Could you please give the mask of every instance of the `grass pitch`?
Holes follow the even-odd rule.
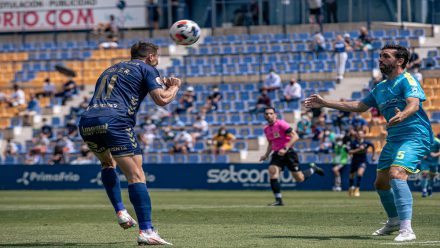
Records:
[[[273,199],[270,191],[151,191],[153,205],[153,222],[163,238],[173,243],[175,247],[205,248],[212,247],[336,247],[391,247],[400,246],[413,247],[440,246],[440,194],[434,194],[434,198],[422,199],[418,193],[414,193],[415,207],[413,224],[417,237],[417,243],[397,244],[392,241],[395,236],[374,237],[369,235],[380,226],[386,217],[375,192],[362,192],[361,198],[348,198],[346,193],[293,191],[283,191],[286,207],[266,207]],[[0,247],[136,247],[137,228],[123,231],[117,224],[113,209],[107,199],[104,191],[0,191]],[[130,213],[134,213],[125,190],[124,201]]]

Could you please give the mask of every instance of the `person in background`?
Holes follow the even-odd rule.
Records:
[[[38,98],[42,96],[45,97],[53,97],[56,91],[56,88],[54,83],[50,81],[50,78],[47,78],[44,80],[43,91],[36,94],[37,99]]]
[[[262,89],[261,94],[257,99],[257,101],[255,107],[249,110],[249,113],[254,114],[260,113],[263,112],[266,107],[270,107],[271,105],[271,100],[267,93],[267,90],[263,90]]]
[[[235,140],[235,136],[229,132],[227,131],[226,127],[222,126],[218,130],[217,134],[212,138],[212,144],[211,149],[212,147],[212,153],[216,155],[219,154],[224,154],[228,151],[232,150],[233,146],[233,141]]]
[[[327,23],[333,23],[331,22],[338,23],[337,12],[337,1],[335,0],[325,0],[326,8],[327,19]]]
[[[346,63],[348,56],[347,52],[346,51],[346,46],[343,37],[340,35],[336,35],[336,40],[333,45],[334,49],[334,57],[336,65],[337,77],[336,83],[339,84],[343,80],[345,71]]]
[[[265,90],[269,92],[269,91],[273,91],[278,90],[282,87],[281,79],[279,75],[276,73],[274,69],[270,69],[269,72],[264,81],[263,87],[261,89],[262,91]]]
[[[288,101],[286,102],[293,101],[297,101],[301,99],[302,93],[302,88],[295,78],[292,78],[289,83],[289,84],[285,86],[283,93],[284,99],[280,100],[283,101]]]
[[[322,30],[322,20],[323,18],[322,13],[322,9],[323,3],[322,5],[322,0],[307,0],[308,5],[309,9],[309,23],[313,25],[314,25],[316,22],[319,27],[319,30]]]
[[[419,69],[421,66],[422,60],[418,53],[415,51],[415,47],[411,47],[411,51],[409,61],[406,68],[407,68],[407,70],[413,69],[413,67],[418,66]]]
[[[178,132],[174,139],[174,144],[172,148],[169,150],[170,154],[180,153],[183,154],[188,154],[193,148],[193,140],[191,136],[185,129],[185,127],[181,126],[179,134]]]
[[[152,28],[156,30],[159,29],[159,21],[160,15],[161,13],[158,4],[154,1],[156,0],[149,0],[147,6],[147,12],[148,16],[147,17],[147,23],[149,28]]]
[[[338,136],[335,140],[335,142],[333,145],[333,166],[332,170],[334,175],[334,184],[332,190],[335,191],[339,192],[342,190],[341,185],[342,180],[341,177],[341,171],[344,166],[348,164],[348,159],[349,157],[347,144],[344,144],[343,141],[342,136]]]
[[[346,33],[343,35],[345,47],[346,52],[352,52],[354,50],[355,44],[355,43],[351,38],[349,33]]]
[[[357,40],[355,41],[357,50],[369,51],[369,50],[373,49],[372,44],[371,44],[373,39],[372,38],[369,34],[369,32],[367,28],[365,27],[361,27],[360,30],[360,34]]]
[[[222,94],[221,94],[218,86],[214,86],[212,89],[213,93],[208,96],[206,100],[206,104],[201,108],[200,113],[203,115],[212,111],[216,111],[218,109],[218,105],[223,97]]]

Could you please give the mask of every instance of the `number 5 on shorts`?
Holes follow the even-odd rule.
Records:
[[[396,159],[402,160],[403,158],[404,160],[405,152],[406,151],[398,151],[397,154]]]

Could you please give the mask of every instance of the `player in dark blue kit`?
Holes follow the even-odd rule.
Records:
[[[368,148],[372,147],[372,157],[374,161],[375,150],[374,146],[371,142],[364,139],[364,131],[360,130],[356,132],[356,139],[350,143],[350,148],[349,153],[352,157],[350,168],[349,183],[349,196],[360,197],[360,186],[362,178],[368,163],[367,158],[367,154]],[[356,177],[356,187],[354,184],[355,175]]]
[[[117,164],[128,180],[128,188],[129,198],[135,210],[139,225],[140,232],[137,240],[139,245],[156,245],[171,244],[161,238],[154,229],[151,219],[151,204],[149,194],[147,190],[145,174],[142,168],[142,152],[133,129],[135,125],[136,115],[141,103],[148,93],[156,104],[163,106],[171,102],[176,95],[181,85],[180,78],[161,78],[156,68],[158,61],[158,47],[154,44],[143,42],[138,42],[131,47],[131,60],[118,63],[105,70],[97,80],[94,94],[86,111],[82,114],[79,126],[81,136],[100,161],[102,166],[101,177],[108,196],[117,214],[119,225],[125,229],[135,226],[136,222],[128,213],[122,201],[119,178],[115,170]]]

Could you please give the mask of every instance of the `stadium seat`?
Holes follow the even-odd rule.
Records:
[[[192,164],[196,163],[200,163],[201,159],[201,157],[197,154],[189,154],[188,156],[188,160],[187,162]]]
[[[229,163],[229,158],[228,156],[224,154],[219,154],[221,155],[217,155],[214,160],[214,163],[222,164],[225,163]]]
[[[174,160],[173,156],[172,156],[168,154],[162,154],[161,159],[161,163],[169,163],[169,164],[174,162]]]
[[[210,154],[203,154],[201,158],[201,163],[215,163],[216,160],[214,155]]]
[[[146,163],[153,164],[159,163],[159,155],[155,154],[148,154],[147,156],[146,154],[147,161],[146,159]]]

